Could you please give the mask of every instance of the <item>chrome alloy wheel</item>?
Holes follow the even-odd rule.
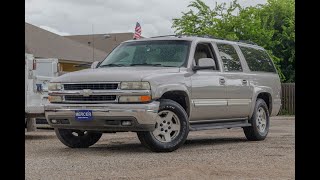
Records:
[[[158,115],[159,115],[156,122],[156,127],[152,134],[158,141],[168,143],[166,142],[171,142],[172,140],[176,138],[180,131],[180,121],[177,115],[171,111],[165,110],[158,113]]]
[[[264,108],[260,107],[259,108],[257,113],[256,124],[257,128],[260,133],[264,133],[265,130],[267,125],[267,116],[265,111]]]

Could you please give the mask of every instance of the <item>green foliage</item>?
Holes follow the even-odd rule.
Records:
[[[295,82],[295,10],[294,8],[295,4],[294,0],[269,0],[266,4],[247,7],[241,7],[237,0],[233,0],[228,6],[226,3],[216,4],[213,9],[200,0],[195,0],[188,5],[189,11],[185,12],[182,12],[182,17],[173,19],[173,24],[172,26],[177,34],[198,35],[210,35],[215,37],[224,38],[232,40],[249,40],[254,42],[267,49],[275,64],[279,73],[282,82]]]

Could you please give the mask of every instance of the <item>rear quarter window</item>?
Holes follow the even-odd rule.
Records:
[[[252,71],[269,72],[273,72],[275,73],[276,71],[271,59],[270,58],[265,50],[262,50],[249,47],[239,46],[242,52],[250,70]]]

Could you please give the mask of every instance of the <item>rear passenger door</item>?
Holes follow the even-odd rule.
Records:
[[[225,78],[225,82],[227,93],[227,113],[226,118],[245,118],[249,116],[251,101],[253,94],[253,88],[254,87],[250,86],[249,77],[250,75],[245,72],[245,68],[241,62],[236,45],[225,43],[220,43],[216,43],[219,52],[218,54],[220,59],[223,64],[223,73]]]
[[[267,105],[272,109],[275,108],[274,114],[276,114],[280,107],[281,103],[280,92],[281,94],[281,86],[280,79],[278,75],[275,67],[270,57],[267,53],[263,48],[249,46],[247,45],[239,45],[239,48],[249,70],[248,74],[250,75],[249,77],[250,85],[256,89],[260,91],[264,91],[265,92],[270,93],[271,98],[272,98],[270,102],[266,101]],[[255,98],[252,99],[255,100]]]

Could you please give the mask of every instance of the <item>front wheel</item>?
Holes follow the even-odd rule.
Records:
[[[189,131],[189,127],[188,118],[187,114],[181,105],[174,101],[166,99],[160,100],[160,105],[158,115],[159,115],[156,121],[155,128],[154,132],[137,132],[138,137],[141,143],[148,148],[153,151],[158,152],[170,152],[175,150],[181,146],[185,141],[188,135]]]
[[[255,107],[254,112],[250,120],[251,124],[251,126],[249,127],[245,127],[243,128],[246,138],[251,141],[255,141],[264,140],[266,137],[268,133],[269,129],[270,118],[269,115],[268,107],[265,102],[264,100],[259,98],[260,99],[257,99]]]
[[[61,129],[55,128],[55,132],[59,140],[65,145],[71,148],[86,148],[93,145],[101,138],[102,134],[102,133],[86,131],[79,130],[65,129]]]

